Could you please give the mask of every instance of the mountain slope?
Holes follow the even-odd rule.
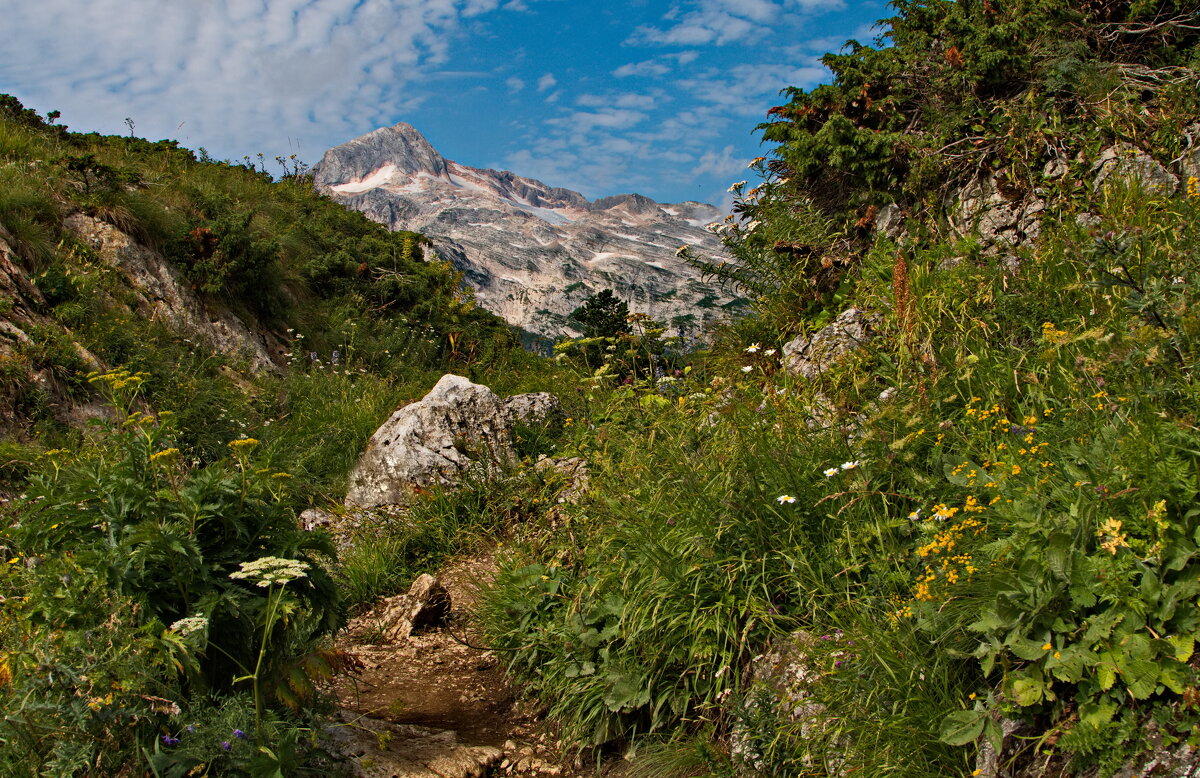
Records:
[[[403,123],[373,132],[328,151],[314,170],[317,187],[334,199],[391,228],[419,231],[429,237],[437,251],[463,272],[484,307],[528,331],[551,337],[571,327],[565,317],[593,292],[610,287],[635,310],[672,325],[670,329],[692,335],[738,301],[705,281],[697,270],[675,255],[684,244],[710,255],[721,255],[720,241],[703,227],[722,218],[717,208],[693,201],[666,206],[634,193],[588,201],[582,194],[508,172],[468,167],[443,158],[413,126]]]

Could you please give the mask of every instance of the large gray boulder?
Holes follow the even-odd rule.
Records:
[[[518,461],[513,444],[513,426],[518,419],[526,425],[547,422],[562,411],[558,401],[550,395],[518,395],[507,400],[501,398],[490,389],[457,375],[445,375],[422,400],[398,409],[374,434],[350,475],[350,486],[345,501],[348,508],[371,508],[386,505],[408,505],[422,490],[455,483],[471,470],[483,475],[493,475]]]

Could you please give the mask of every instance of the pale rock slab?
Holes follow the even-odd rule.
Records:
[[[407,593],[386,599],[381,621],[384,637],[391,642],[406,640],[414,631],[443,624],[450,615],[452,605],[450,593],[437,577],[422,573],[414,582]]]
[[[1035,239],[1040,235],[1041,221],[1046,209],[1045,201],[1035,196],[1011,197],[1003,193],[995,178],[991,174],[975,179],[951,196],[953,207],[949,214],[952,227],[961,235],[976,235],[986,244],[1005,243],[1011,245],[1019,245]]]
[[[798,631],[787,637],[774,640],[764,652],[751,660],[748,693],[734,712],[734,723],[730,734],[732,758],[743,776],[762,776],[767,766],[758,738],[762,735],[750,726],[751,721],[775,717],[798,724],[800,737],[823,741],[830,739],[823,717],[825,706],[813,699],[812,688],[826,672],[816,657],[814,648],[817,641],[835,639],[830,635],[818,637],[806,631]],[[838,776],[846,774],[842,761],[832,754],[815,774]]]
[[[494,746],[462,743],[455,732],[412,725],[402,725],[362,716],[343,710],[338,713],[338,722],[325,726],[322,734],[331,749],[345,757],[353,778],[482,778],[503,756],[502,750]]]
[[[1143,191],[1149,194],[1168,195],[1175,193],[1179,185],[1179,179],[1150,156],[1136,147],[1125,143],[1103,150],[1093,167],[1093,189],[1098,190],[1107,182],[1114,179],[1122,179],[1136,181],[1141,187]]]

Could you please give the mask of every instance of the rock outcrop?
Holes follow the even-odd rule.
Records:
[[[1093,188],[1098,190],[1111,179],[1121,179],[1135,181],[1145,194],[1162,195],[1174,194],[1178,188],[1178,178],[1148,154],[1129,144],[1124,143],[1103,150],[1093,167]]]
[[[811,335],[801,336],[783,345],[783,365],[788,372],[809,380],[814,380],[848,354],[859,348],[875,336],[874,328],[879,319],[878,315],[867,314],[856,308],[849,308],[838,315],[833,322]]]
[[[801,630],[787,637],[774,640],[764,652],[751,660],[746,694],[733,711],[734,724],[731,733],[731,755],[741,774],[747,776],[765,775],[770,769],[762,749],[763,734],[751,722],[766,720],[787,721],[798,725],[797,735],[820,742],[829,741],[828,723],[822,717],[826,707],[813,699],[812,688],[836,661],[840,667],[850,653],[841,647],[844,636],[840,633],[818,637]],[[837,776],[845,774],[839,759],[833,756],[839,749],[831,747],[823,769],[814,773]],[[817,651],[817,643],[827,644]]]
[[[369,134],[327,151],[313,171],[319,191],[393,229],[415,230],[430,238],[438,254],[461,270],[482,306],[528,331],[547,336],[576,332],[566,317],[591,294],[609,287],[636,312],[641,312],[692,335],[736,302],[675,253],[684,244],[699,254],[720,259],[724,255],[719,239],[703,227],[724,217],[715,207],[696,202],[664,205],[634,193],[588,201],[582,194],[503,171],[472,168],[444,159],[413,126],[401,123]]]
[[[406,505],[422,490],[455,482],[472,470],[488,476],[517,461],[513,442],[513,427],[518,420],[524,424],[548,423],[562,409],[551,395],[518,395],[505,401],[488,388],[456,375],[445,375],[422,400],[398,409],[374,434],[350,475],[350,487],[344,502],[350,508],[369,508],[387,505]]]
[[[273,346],[276,353],[284,349],[284,343],[268,344],[266,335],[256,331],[231,311],[223,307],[205,304],[192,290],[180,273],[159,253],[145,246],[112,225],[82,213],[76,213],[65,219],[65,226],[96,251],[103,263],[121,274],[136,297],[138,312],[146,320],[161,320],[174,330],[187,336],[204,338],[214,350],[245,362],[253,373],[281,372],[271,356]]]

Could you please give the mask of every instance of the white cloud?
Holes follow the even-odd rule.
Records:
[[[517,93],[523,90],[525,86],[525,82],[518,77],[514,76],[507,79],[505,83],[510,93]]]
[[[165,3],[158,0],[46,0],[8,4],[4,11],[5,45],[0,51],[0,83],[39,110],[62,109],[64,122],[106,132],[124,132],[123,117],[133,117],[139,133],[151,138],[176,137],[190,147],[207,146],[215,155],[236,157],[261,151],[271,156],[298,139],[310,153],[392,121],[401,107],[417,105],[430,94],[418,90],[426,75],[447,61],[452,41],[462,33],[464,21],[499,8],[500,0],[219,0]]]
[[[550,73],[546,73],[537,80],[537,90],[539,93],[543,93],[553,88],[558,82],[555,76]]]
[[[629,92],[630,93],[589,94],[585,93],[576,97],[576,103],[581,106],[594,108],[607,107],[647,110],[654,108],[661,98],[651,95]]]
[[[625,64],[613,71],[613,75],[619,78],[624,78],[632,76],[640,76],[644,77],[665,75],[671,71],[671,67],[658,60],[648,60],[640,62]]]
[[[783,14],[792,11],[810,14],[844,7],[844,0],[690,0],[683,6],[674,6],[663,18],[667,25],[660,27],[645,25],[639,26],[626,42],[632,45],[724,45],[762,36],[767,27],[778,22]]]

